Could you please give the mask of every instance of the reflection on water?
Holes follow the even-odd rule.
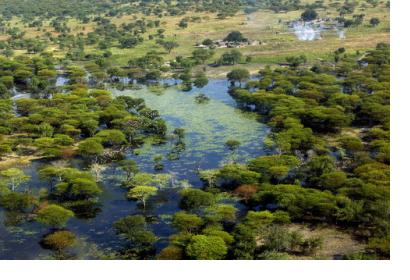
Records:
[[[174,181],[187,180],[194,186],[199,187],[201,184],[196,172],[199,168],[204,169],[216,168],[222,164],[231,160],[232,154],[225,148],[225,142],[229,139],[235,139],[240,141],[241,145],[238,150],[236,160],[242,162],[249,158],[265,154],[262,141],[268,130],[267,126],[256,121],[256,116],[251,113],[245,113],[235,108],[235,101],[227,94],[228,82],[224,80],[210,80],[209,84],[201,89],[194,89],[189,92],[180,91],[175,88],[168,88],[160,95],[151,92],[145,87],[139,90],[128,90],[122,91],[112,90],[115,95],[127,95],[144,98],[149,107],[159,110],[162,117],[166,120],[170,133],[177,127],[183,127],[186,132],[185,140],[186,148],[181,154],[179,160],[170,160],[165,156],[173,149],[173,144],[155,145],[145,144],[138,156],[129,151],[127,157],[136,161],[141,171],[146,172],[155,172],[152,158],[156,155],[160,154],[164,156],[164,170],[160,172],[172,174]],[[158,250],[166,245],[167,237],[175,231],[170,225],[170,216],[178,210],[178,188],[162,188],[158,194],[147,206],[145,213],[137,207],[136,203],[125,199],[125,193],[116,177],[118,170],[113,163],[104,172],[104,179],[101,185],[104,191],[99,200],[101,208],[95,218],[85,219],[72,218],[67,225],[67,229],[74,232],[82,241],[73,251],[81,258],[94,258],[102,249],[105,253],[121,248],[122,242],[115,233],[112,227],[113,222],[125,216],[138,213],[156,217],[151,224],[151,228],[160,239],[156,245]],[[7,220],[6,213],[0,209],[0,259],[25,259],[44,258],[49,256],[50,251],[41,248],[38,243],[43,235],[49,230],[35,222],[26,222],[19,226],[4,226]],[[47,187],[47,183],[40,181],[37,175],[37,169],[47,163],[41,160],[34,162],[25,168],[26,173],[33,176],[27,186],[36,191],[42,187]],[[210,100],[207,104],[196,104],[195,97],[199,92],[209,96]],[[81,169],[85,168],[82,160],[76,159],[70,164]],[[229,203],[238,203],[233,200]]]
[[[223,160],[228,160],[229,152],[224,146],[225,142],[230,139],[237,139],[243,143],[238,151],[238,160],[243,161],[251,156],[263,154],[262,140],[267,131],[267,127],[260,123],[256,122],[256,116],[250,113],[245,113],[235,108],[235,101],[226,93],[228,84],[225,80],[213,80],[209,85],[200,90],[196,89],[186,92],[179,91],[172,87],[164,91],[161,95],[153,94],[146,88],[136,91],[114,91],[115,94],[124,94],[143,98],[149,107],[158,110],[166,121],[170,132],[177,127],[185,128],[186,135],[186,149],[183,153],[180,160],[167,162],[164,170],[176,172],[181,179],[195,180],[194,171],[199,168],[204,169],[217,167]],[[165,155],[172,147],[172,143],[161,146],[146,147],[137,161],[148,164],[156,153]],[[205,104],[196,104],[195,97],[199,92],[208,96],[212,100]]]

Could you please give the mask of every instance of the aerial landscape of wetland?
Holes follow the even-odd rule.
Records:
[[[378,0],[226,0],[177,1],[159,0],[1,0],[0,5],[0,260],[390,260],[390,1]]]

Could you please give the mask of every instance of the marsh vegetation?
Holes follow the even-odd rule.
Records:
[[[0,13],[0,259],[388,259],[390,255],[390,182],[390,84],[389,3],[385,1],[127,1],[63,1],[22,1],[1,1]]]

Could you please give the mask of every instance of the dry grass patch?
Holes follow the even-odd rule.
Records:
[[[342,256],[351,254],[359,252],[364,250],[364,244],[356,240],[348,233],[336,227],[327,225],[325,226],[311,226],[300,224],[291,224],[286,227],[291,231],[297,231],[302,234],[303,238],[321,237],[323,240],[323,244],[320,249],[316,252],[315,256],[294,256],[293,259],[336,259]]]

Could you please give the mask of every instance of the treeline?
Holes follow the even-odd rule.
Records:
[[[38,17],[44,19],[49,19],[55,17],[71,17],[85,21],[89,20],[91,15],[98,15],[110,17],[119,16],[138,12],[147,16],[151,15],[162,16],[171,16],[182,15],[189,11],[193,10],[199,12],[205,11],[218,14],[218,17],[223,18],[229,16],[233,16],[239,11],[244,8],[246,12],[252,12],[259,8],[265,8],[273,10],[277,12],[282,11],[296,10],[306,6],[302,4],[300,0],[256,1],[234,0],[225,1],[221,0],[206,0],[196,1],[192,0],[182,1],[171,1],[165,0],[161,1],[153,0],[136,1],[124,0],[94,0],[90,1],[78,0],[63,0],[58,2],[50,0],[37,0],[15,1],[5,0],[0,3],[0,12],[4,18],[9,19],[13,16],[18,16],[28,21],[33,20]],[[309,6],[317,7],[317,4]]]

